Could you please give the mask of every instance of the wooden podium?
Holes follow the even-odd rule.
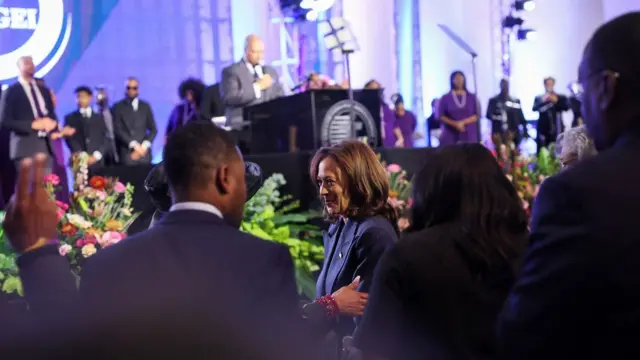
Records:
[[[247,107],[243,110],[244,118],[250,121],[249,129],[250,139],[248,146],[251,154],[259,154],[293,152],[300,150],[314,150],[326,145],[326,138],[323,142],[323,127],[327,127],[327,116],[333,106],[348,99],[347,90],[337,89],[329,90],[311,90],[304,92]],[[377,90],[354,90],[354,100],[360,104],[359,109],[366,109],[366,114],[372,118],[367,120],[359,116],[356,123],[371,120],[377,134],[380,134],[381,112],[381,99]],[[377,148],[380,144],[380,135],[371,137],[375,143],[369,144]],[[356,131],[357,136],[368,137],[364,128]]]

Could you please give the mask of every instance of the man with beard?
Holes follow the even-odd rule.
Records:
[[[580,161],[543,183],[533,208],[530,245],[520,277],[507,301],[499,322],[499,334],[507,359],[640,359],[638,340],[640,332],[640,238],[638,230],[638,207],[640,203],[640,168],[637,161],[640,157],[640,66],[640,12],[632,12],[612,20],[598,28],[586,46],[579,69],[579,81],[582,88],[582,112],[587,129],[599,154]]]

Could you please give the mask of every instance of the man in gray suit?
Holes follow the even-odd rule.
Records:
[[[284,95],[284,90],[278,81],[278,74],[275,69],[264,64],[264,42],[256,35],[249,35],[245,42],[245,54],[242,60],[224,69],[220,89],[222,101],[226,109],[227,124],[235,130],[242,130],[243,124],[242,109],[247,106],[272,100]]]
[[[23,158],[31,157],[38,153],[43,153],[49,155],[45,167],[45,172],[50,174],[53,163],[52,159],[54,155],[51,138],[57,139],[62,136],[59,130],[51,94],[49,90],[37,84],[34,78],[35,68],[32,58],[28,56],[24,56],[17,61],[20,74],[18,81],[4,91],[0,103],[0,126],[10,132],[10,143],[9,147],[10,157],[17,166]]]

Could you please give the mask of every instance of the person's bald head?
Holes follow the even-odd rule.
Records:
[[[28,79],[34,78],[33,77],[35,73],[35,66],[33,62],[33,60],[31,56],[23,56],[18,59],[17,64],[21,77]]]
[[[594,142],[597,149],[601,151],[613,145],[617,139],[630,132],[640,131],[640,103],[636,100],[640,94],[640,59],[640,12],[632,12],[616,18],[606,23],[597,29],[585,48],[579,70],[579,82],[583,90],[582,99],[582,112],[588,131]]]
[[[247,61],[252,65],[258,65],[262,63],[264,59],[264,52],[265,48],[264,43],[257,35],[248,35],[245,41],[245,56]]]

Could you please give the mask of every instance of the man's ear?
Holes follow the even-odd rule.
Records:
[[[618,74],[610,71],[603,72],[599,87],[598,88],[598,94],[599,108],[604,111],[609,109],[617,94],[616,89],[618,82]]]
[[[228,165],[224,164],[217,168],[215,172],[215,185],[219,193],[223,195],[227,194],[231,192],[231,181],[229,174],[229,169]]]

